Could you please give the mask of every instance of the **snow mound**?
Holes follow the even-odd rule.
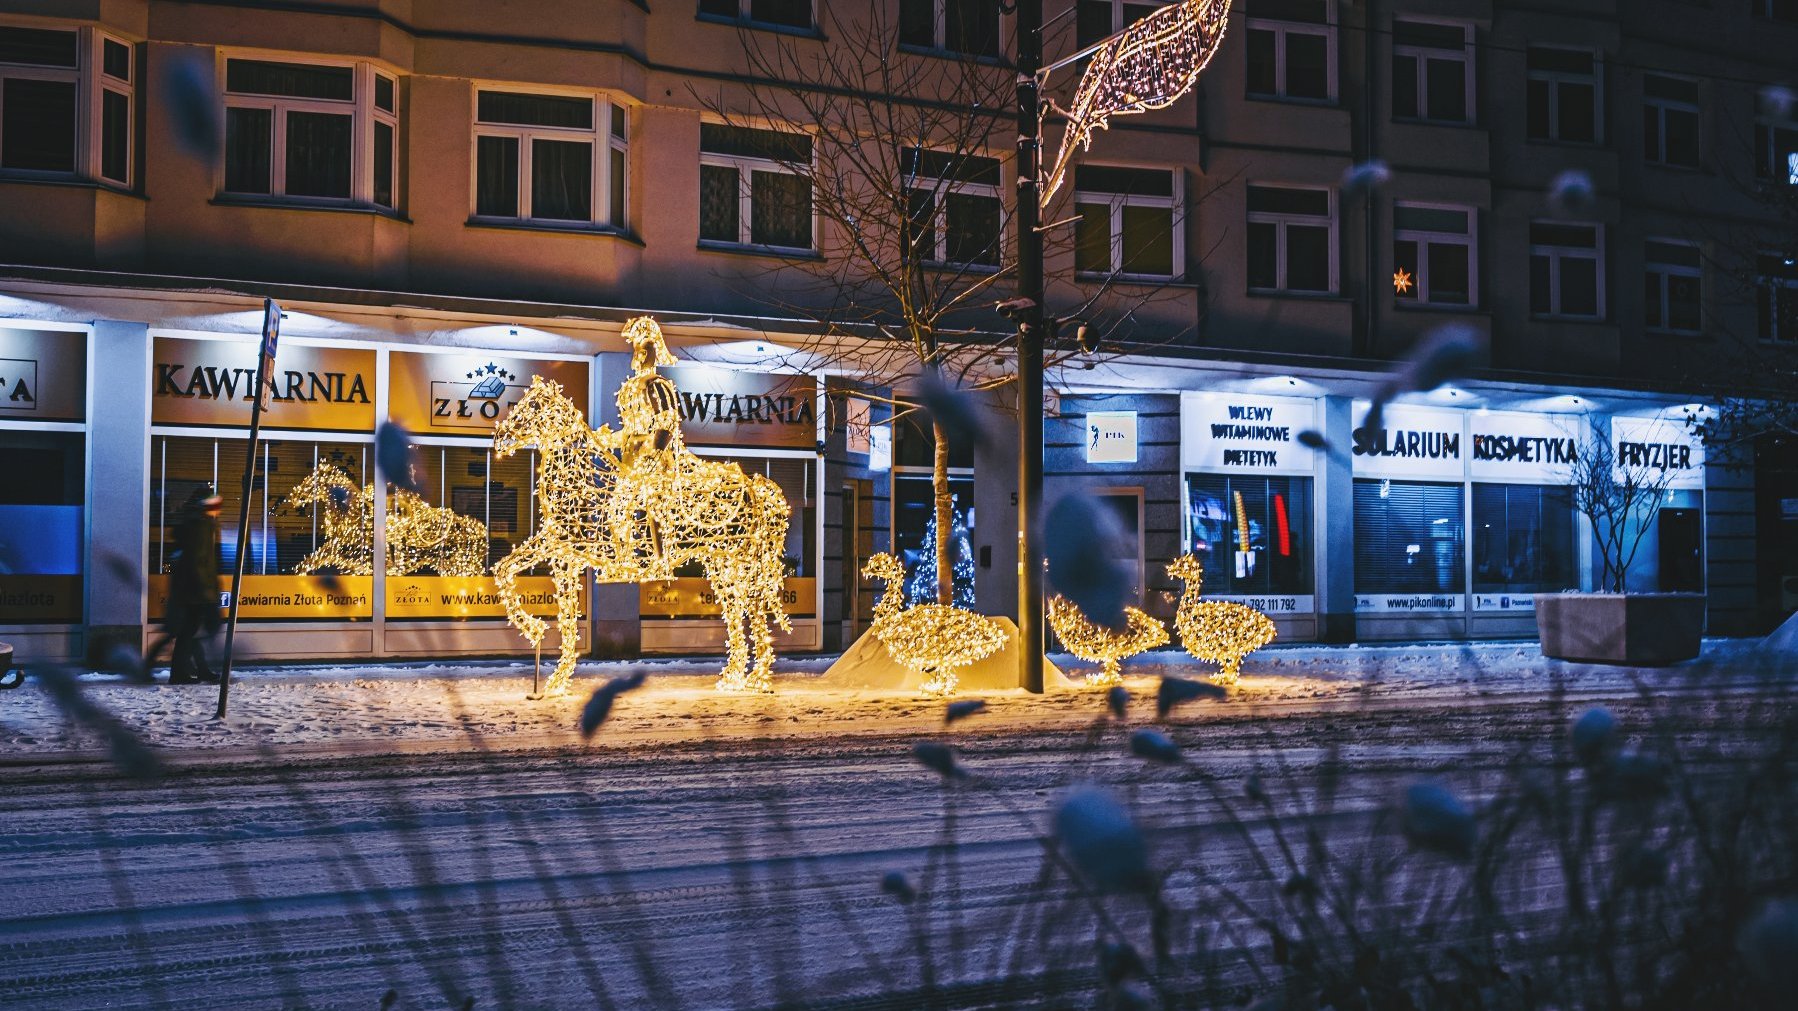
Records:
[[[919,691],[925,676],[910,670],[893,660],[883,642],[869,630],[837,659],[816,682],[816,687],[854,690]],[[958,692],[1018,689],[1018,628],[1008,617],[990,617],[1006,635],[1006,644],[997,652],[959,671]],[[1045,690],[1070,689],[1076,687],[1052,662],[1044,658]]]

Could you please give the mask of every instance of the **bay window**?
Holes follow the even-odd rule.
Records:
[[[628,115],[623,107],[600,96],[531,93],[481,88],[476,95],[474,214],[476,218],[624,228],[627,189]]]
[[[809,29],[813,27],[813,13],[811,0],[699,0],[698,12],[701,17],[743,22],[750,24],[798,29]]]
[[[45,28],[0,25],[0,173],[21,178],[82,178],[128,187],[133,183],[134,96],[137,74],[135,49],[131,44],[91,28]]]
[[[223,186],[225,194],[393,208],[395,202],[397,113],[395,79],[365,63],[326,64],[229,57],[225,70],[225,132]]]
[[[909,199],[911,215],[922,260],[938,263],[998,267],[1002,246],[1001,168],[998,159],[964,153],[958,154],[908,148],[900,153],[900,169]]]
[[[814,245],[811,179],[812,140],[802,133],[705,123],[701,125],[700,184],[700,243],[811,251]]]
[[[970,56],[997,57],[1000,53],[998,24],[1000,5],[994,0],[899,0],[899,43],[904,46]]]
[[[1164,0],[1079,0],[1076,13],[1077,25],[1077,46],[1082,49],[1096,44],[1111,35],[1118,33],[1164,5]]]
[[[1184,248],[1176,174],[1170,170],[1077,165],[1074,176],[1076,270],[1083,273],[1169,278],[1182,274]]]

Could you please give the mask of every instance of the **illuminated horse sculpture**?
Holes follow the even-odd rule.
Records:
[[[514,582],[518,573],[547,564],[556,588],[561,654],[544,694],[565,692],[576,661],[579,640],[578,589],[584,568],[593,568],[600,583],[672,579],[677,568],[697,562],[712,585],[726,628],[727,662],[716,685],[722,690],[772,691],[772,624],[791,629],[781,603],[789,507],[779,486],[764,475],[747,474],[735,464],[704,460],[684,447],[674,386],[656,368],[675,363],[654,320],[641,316],[627,324],[622,334],[631,346],[633,371],[617,392],[621,429],[592,429],[556,383],[537,378],[496,428],[494,450],[500,458],[527,447],[537,448],[540,528],[494,567],[499,591],[512,623],[534,644],[541,642],[547,624],[525,612]]]
[[[394,488],[388,495],[385,534],[388,575],[411,575],[428,569],[440,576],[470,577],[483,575],[488,547],[488,529],[479,521],[427,503],[414,493]],[[304,574],[330,570],[346,575],[373,575],[374,485],[357,485],[340,467],[322,461],[283,498],[277,508],[299,510],[316,505],[325,537],[322,543],[295,566],[294,573]]]

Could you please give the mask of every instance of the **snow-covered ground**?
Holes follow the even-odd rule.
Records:
[[[724,695],[711,690],[716,661],[660,660],[582,663],[567,697],[527,701],[533,674],[529,662],[390,663],[255,668],[239,672],[226,720],[215,720],[216,687],[135,684],[118,677],[91,673],[81,680],[88,698],[161,749],[437,750],[463,747],[472,738],[500,748],[574,745],[579,709],[600,680],[641,670],[651,674],[645,687],[622,697],[595,746],[629,748],[672,738],[772,739],[928,732],[942,725],[943,702],[912,693],[826,690],[817,683],[833,657],[782,657],[774,695]],[[1298,645],[1268,649],[1250,658],[1226,713],[1264,706],[1353,704],[1372,696],[1446,702],[1461,697],[1545,695],[1558,678],[1573,694],[1602,695],[1699,682],[1721,687],[1736,679],[1780,673],[1753,640],[1711,640],[1694,663],[1653,670],[1571,664],[1544,659],[1533,642],[1329,647]],[[50,694],[34,680],[17,690],[0,693],[0,757],[87,753],[102,748],[95,733],[72,727]],[[1101,711],[1101,692],[1080,688],[1033,696],[1018,690],[964,694],[988,701],[982,723],[1003,722],[1009,730],[1078,725]],[[1145,706],[1161,674],[1201,678],[1210,669],[1173,650],[1142,655],[1126,666],[1127,684]],[[1053,660],[1077,680],[1090,667],[1060,654]]]

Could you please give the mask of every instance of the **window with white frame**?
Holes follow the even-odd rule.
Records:
[[[1532,46],[1527,49],[1527,136],[1533,140],[1585,143],[1597,143],[1600,135],[1599,115],[1601,90],[1598,58],[1593,51]]]
[[[998,159],[978,155],[906,148],[900,152],[900,174],[909,198],[911,220],[917,229],[914,240],[923,260],[936,263],[998,267],[1002,250],[1001,166]]]
[[[1700,137],[1699,86],[1697,81],[1648,73],[1643,77],[1644,97],[1644,158],[1650,162],[1674,167],[1695,168],[1699,166]]]
[[[1644,326],[1649,330],[1690,334],[1702,332],[1701,294],[1702,286],[1701,258],[1699,248],[1693,244],[1667,240],[1647,240],[1644,245]]]
[[[1476,213],[1473,207],[1401,203],[1394,206],[1394,294],[1403,303],[1448,306],[1471,306],[1477,304],[1477,268]]]
[[[1756,298],[1758,313],[1758,334],[1760,340],[1785,344],[1798,343],[1798,256],[1765,253],[1757,258]]]
[[[1251,291],[1321,294],[1335,291],[1337,271],[1333,190],[1249,184],[1247,191],[1247,258],[1248,286]]]
[[[899,0],[899,43],[909,47],[975,56],[995,57],[999,55],[999,3],[994,0]]]
[[[1076,271],[1083,273],[1168,278],[1182,274],[1184,251],[1176,173],[1170,170],[1089,165],[1075,167],[1074,179]]]
[[[814,248],[811,180],[812,140],[803,133],[711,123],[701,124],[700,236],[701,242],[810,251]]]
[[[1763,119],[1755,124],[1755,172],[1757,177],[1784,184],[1798,186],[1798,119]]]
[[[137,73],[135,49],[131,44],[91,28],[54,28],[0,25],[0,172],[17,177],[90,179],[127,187],[133,183],[134,92]]]
[[[1600,318],[1604,313],[1603,264],[1603,236],[1599,225],[1553,222],[1532,222],[1530,226],[1530,294],[1532,315],[1545,317]]]
[[[1250,97],[1324,101],[1333,101],[1336,96],[1336,38],[1334,0],[1256,0],[1250,6],[1246,26],[1247,93]]]
[[[231,195],[283,198],[297,201],[395,207],[398,115],[396,79],[366,63],[321,63],[233,57],[225,61],[225,136],[222,192]]]
[[[478,219],[511,220],[552,224],[626,227],[628,114],[622,106],[594,94],[553,94],[482,88],[476,95],[474,216]]]
[[[1082,49],[1096,44],[1111,35],[1118,33],[1164,5],[1164,0],[1078,0],[1076,13],[1077,27],[1077,46]]]
[[[1473,120],[1474,96],[1473,27],[1465,24],[1401,20],[1393,22],[1392,91],[1392,114],[1394,119],[1444,123],[1468,123]]]
[[[799,29],[811,29],[814,25],[812,0],[699,0],[698,12],[702,16],[754,24]]]

